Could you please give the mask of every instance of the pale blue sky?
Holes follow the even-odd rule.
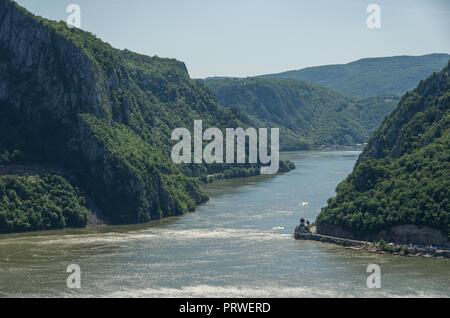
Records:
[[[243,77],[284,71],[319,65],[345,63],[361,58],[400,55],[419,55],[431,53],[450,53],[450,1],[446,0],[317,0],[311,1],[291,0],[114,0],[17,0],[17,2],[34,13],[50,19],[67,20],[66,7],[72,3],[80,4],[82,16],[82,29],[88,30],[117,48],[126,48],[144,54],[175,58],[185,62],[192,77],[197,78],[212,76],[232,76]],[[372,3],[377,3],[381,8],[382,29],[368,29],[366,25],[366,7]]]

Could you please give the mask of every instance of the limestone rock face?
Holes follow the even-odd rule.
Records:
[[[189,78],[185,64],[176,60],[142,56],[132,52],[117,50],[89,33],[78,29],[70,29],[62,22],[53,22],[33,15],[10,0],[0,0],[0,151],[17,149],[24,152],[28,161],[59,165],[72,173],[78,183],[105,217],[113,223],[138,223],[184,213],[208,199],[200,190],[195,180],[185,177],[169,160],[170,131],[184,121],[192,123],[192,118],[204,113],[210,120],[236,120],[232,115],[227,113],[211,99],[207,90],[202,88]]]
[[[52,30],[35,20],[31,18],[30,14],[24,12],[10,1],[1,1],[0,6],[0,48],[2,55],[0,62],[0,68],[2,75],[0,79],[0,98],[29,113],[34,113],[46,108],[61,119],[69,120],[74,118],[67,115],[74,112],[95,111],[92,107],[100,102],[100,97],[96,89],[96,78],[90,67],[89,59],[79,48],[69,41],[55,34]]]
[[[317,224],[316,229],[317,227],[317,233],[323,235],[331,236],[350,239],[355,239],[354,235],[348,231],[343,230],[341,227],[327,224],[325,223],[320,223],[322,224]]]
[[[394,226],[388,230],[384,230],[378,233],[362,236],[358,236],[348,231],[344,230],[338,226],[326,224],[318,224],[317,228],[318,234],[348,239],[354,239],[366,241],[377,241],[381,239],[386,241],[406,244],[410,243],[417,244],[421,244],[425,245],[430,244],[437,246],[450,247],[450,243],[446,237],[441,231],[425,226],[418,226],[409,224],[405,225]]]
[[[385,240],[408,243],[409,242],[414,242],[418,244],[433,244],[431,245],[450,247],[450,243],[447,238],[443,233],[437,230],[425,226],[421,227],[414,225],[402,225],[393,227],[388,231],[383,231],[379,233],[374,237],[379,238],[384,238]]]

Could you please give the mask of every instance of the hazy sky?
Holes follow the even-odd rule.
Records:
[[[450,53],[450,0],[444,0],[313,0],[309,1],[293,0],[114,0],[16,0],[20,4],[36,14],[47,18],[65,21],[69,14],[65,12],[68,5],[73,3],[81,6],[81,27],[118,48],[126,48],[143,54],[176,58],[185,62],[192,77],[197,78],[211,76],[248,76],[278,72],[317,65],[345,63],[361,58],[400,55],[419,55],[431,53]],[[369,15],[366,11],[367,6],[374,3],[381,7],[381,29],[369,29],[365,23]]]

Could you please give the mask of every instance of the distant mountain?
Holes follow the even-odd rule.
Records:
[[[249,118],[252,125],[256,127],[280,127],[280,142],[283,150],[299,150],[319,147],[323,145],[353,145],[366,142],[372,133],[381,123],[386,115],[390,113],[397,105],[399,98],[395,96],[386,96],[361,99],[325,88],[315,84],[300,80],[260,78],[234,79],[224,79],[212,78],[203,81],[214,90],[220,104],[244,112]]]
[[[353,172],[337,188],[337,196],[328,201],[328,206],[323,209],[317,219],[319,234],[335,234],[352,238],[383,238],[406,242],[430,243],[450,246],[450,68],[450,63],[443,70],[420,82],[416,89],[404,95],[397,109],[388,116],[379,129],[375,132],[361,155]]]
[[[450,58],[449,54],[430,54],[421,56],[400,56],[376,58],[366,58],[346,64],[311,67],[302,69],[275,74],[263,75],[258,77],[265,78],[284,78],[305,80],[314,83],[347,93],[362,97],[368,97],[384,95],[396,95],[401,96],[407,91],[413,89],[421,79],[426,78],[434,72],[438,72],[446,65]]]

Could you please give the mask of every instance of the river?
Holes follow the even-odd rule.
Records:
[[[298,169],[289,173],[216,182],[204,187],[211,199],[194,213],[143,225],[121,226],[108,226],[17,234],[0,235],[0,297],[92,297],[323,297],[450,297],[450,259],[407,258],[398,256],[374,254],[367,251],[355,251],[320,242],[294,241],[292,234],[301,217],[313,221],[329,197],[333,196],[336,185],[351,172],[359,151],[308,151],[283,153],[281,158],[293,161]],[[365,283],[369,274],[365,271],[370,263],[381,266],[381,289],[369,289]],[[68,264],[77,264],[81,269],[81,289],[69,289],[66,285]],[[305,207],[300,202],[309,202]]]

